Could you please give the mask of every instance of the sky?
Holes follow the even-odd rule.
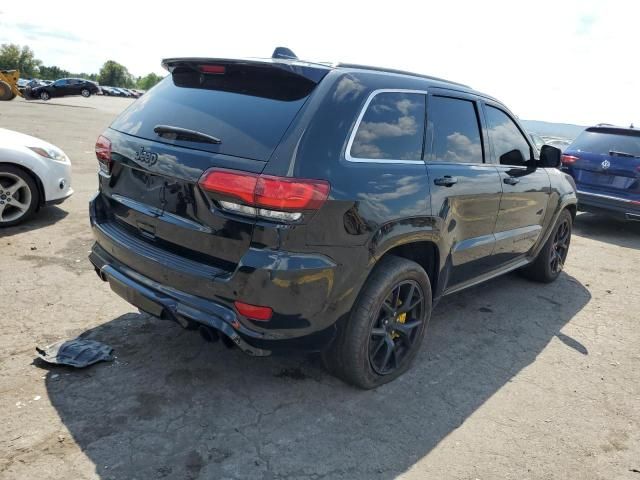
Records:
[[[604,122],[620,125],[640,124],[640,59],[638,42],[639,0],[467,1],[427,2],[331,1],[245,1],[227,2],[184,0],[177,2],[126,2],[117,0],[66,9],[50,0],[29,0],[27,9],[24,2],[1,2],[0,7],[0,43],[28,44],[45,65],[56,65],[73,72],[96,72],[109,58],[123,64],[135,75],[162,73],[161,58],[179,56],[243,57],[269,57],[275,46],[287,46],[304,60],[360,63],[409,70],[462,82],[503,101],[520,118],[587,125]]]

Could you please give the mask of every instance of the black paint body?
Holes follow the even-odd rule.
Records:
[[[48,85],[41,85],[31,89],[29,95],[34,98],[38,98],[43,90],[49,93],[50,97],[75,96],[81,95],[83,90],[88,90],[92,94],[97,94],[101,91],[96,83],[88,80],[80,79],[71,78],[67,79],[60,79]]]
[[[247,353],[260,354],[281,347],[320,350],[332,340],[338,322],[346,321],[369,274],[382,256],[398,248],[420,249],[428,260],[434,299],[530,263],[546,240],[561,210],[568,208],[575,210],[576,196],[573,185],[560,170],[543,168],[531,161],[526,167],[506,167],[494,159],[484,119],[485,103],[507,109],[493,99],[460,85],[423,77],[356,68],[316,66],[321,80],[305,101],[267,161],[249,159],[160,142],[109,129],[104,133],[112,142],[114,164],[111,176],[100,174],[100,190],[89,206],[96,243],[90,258],[104,280],[109,280],[118,293],[144,310],[169,317],[182,316],[204,323],[207,316],[232,324]],[[203,172],[213,166],[280,176],[327,180],[331,185],[330,197],[320,210],[295,225],[283,225],[222,212],[196,184]],[[427,114],[423,160],[412,163],[354,162],[347,160],[346,151],[350,135],[369,96],[377,89],[396,89],[426,92]],[[475,103],[480,118],[484,163],[450,163],[434,158],[430,149],[430,97],[435,94],[464,98]],[[235,313],[233,300],[273,307],[274,315],[270,322],[254,322]],[[158,155],[155,162],[136,162],[136,153],[143,149]],[[434,181],[447,175],[458,179],[453,186],[437,186]],[[507,178],[518,178],[516,185],[504,183]],[[145,108],[141,100],[130,108]],[[116,269],[119,281],[108,274]]]

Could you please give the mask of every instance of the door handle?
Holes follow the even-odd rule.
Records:
[[[507,177],[503,179],[503,181],[504,183],[510,185],[514,185],[518,184],[520,180],[518,178],[512,177]]]
[[[450,187],[457,183],[458,181],[459,180],[455,177],[451,177],[453,176],[446,175],[446,176],[434,179],[434,184],[440,186]]]

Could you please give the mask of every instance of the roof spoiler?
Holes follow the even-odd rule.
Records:
[[[640,137],[640,130],[633,128],[610,126],[608,124],[600,124],[593,127],[587,127],[584,131],[591,132],[605,133],[612,134],[630,136],[636,137]],[[603,125],[608,125],[606,126],[601,126]]]
[[[298,60],[291,50],[279,46],[274,52],[274,58],[268,59],[240,59],[196,57],[170,58],[162,60],[162,67],[172,73],[178,67],[184,67],[198,70],[205,65],[234,66],[242,67],[243,66],[282,70],[288,73],[302,77],[315,83],[319,83],[329,71],[330,67],[324,65],[312,64]],[[284,55],[289,55],[285,52],[289,52],[294,57]],[[280,55],[276,59],[275,54]]]

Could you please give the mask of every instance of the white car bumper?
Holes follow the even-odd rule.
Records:
[[[50,161],[48,165],[46,176],[40,177],[43,187],[45,196],[44,200],[46,204],[59,204],[69,197],[74,193],[71,183],[71,164],[58,162]]]

